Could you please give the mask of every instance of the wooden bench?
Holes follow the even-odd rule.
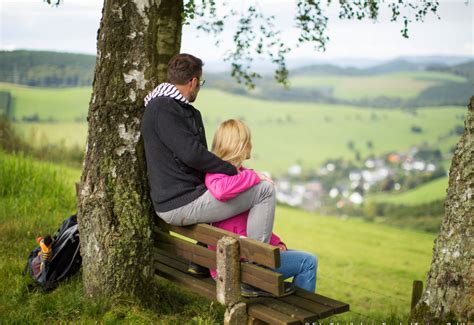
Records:
[[[226,306],[225,324],[309,324],[332,315],[349,311],[348,304],[297,288],[294,294],[287,296],[281,297],[284,291],[284,280],[282,275],[267,268],[277,268],[280,264],[280,250],[276,247],[247,238],[241,238],[236,234],[205,224],[182,227],[169,225],[160,220],[155,232],[155,239],[154,254],[156,274],[212,300],[216,300]],[[216,282],[210,277],[203,278],[190,275],[187,271],[189,261],[210,268],[218,269],[219,278]],[[271,293],[278,297],[274,298],[261,297],[255,298],[243,298],[240,294],[240,285],[241,281]],[[195,243],[195,241],[218,247],[216,251],[211,250]],[[264,266],[241,262],[240,256]]]

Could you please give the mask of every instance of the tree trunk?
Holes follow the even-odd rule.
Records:
[[[474,179],[474,96],[470,101],[467,118],[465,122],[465,131],[458,144],[452,162],[449,175],[449,184],[445,206],[445,214],[440,232],[434,246],[432,263],[427,278],[426,289],[420,301],[413,312],[413,319],[434,323],[445,323],[451,321],[474,321],[474,236],[473,213],[474,203],[473,199]]]
[[[91,296],[102,295],[125,297],[142,301],[150,297],[149,283],[152,275],[151,240],[151,226],[153,222],[153,211],[150,200],[143,147],[140,131],[141,118],[144,110],[143,97],[166,77],[166,66],[169,59],[179,51],[181,39],[183,0],[113,0],[105,0],[97,42],[97,57],[93,87],[88,116],[89,126],[85,160],[78,197],[79,226],[83,261],[83,277],[86,293]]]

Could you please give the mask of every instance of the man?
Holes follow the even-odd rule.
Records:
[[[234,175],[238,172],[233,165],[220,159],[208,151],[203,122],[200,112],[190,104],[195,100],[204,81],[202,77],[202,60],[188,54],[178,54],[171,59],[168,65],[167,82],[161,84],[145,97],[145,111],[142,121],[142,132],[144,140],[149,182],[151,189],[151,196],[155,210],[158,216],[168,223],[181,226],[199,223],[209,223],[223,220],[249,210],[248,227],[248,236],[255,239],[268,243],[272,232],[276,202],[274,186],[271,182],[263,181],[228,202],[221,202],[214,198],[204,185],[205,173],[222,173],[228,175]],[[221,103],[224,110],[226,103]],[[262,180],[267,179],[261,175]]]

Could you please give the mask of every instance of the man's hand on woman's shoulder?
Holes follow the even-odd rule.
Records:
[[[274,184],[274,181],[264,173],[260,172],[256,172],[256,173],[262,182],[263,181],[267,181],[273,184]]]

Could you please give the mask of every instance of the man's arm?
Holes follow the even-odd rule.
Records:
[[[157,116],[157,131],[161,141],[184,163],[190,167],[208,173],[222,173],[228,175],[234,175],[238,172],[232,164],[222,160],[209,151],[203,146],[192,132],[188,128],[185,121],[181,115],[169,108],[160,107]]]

